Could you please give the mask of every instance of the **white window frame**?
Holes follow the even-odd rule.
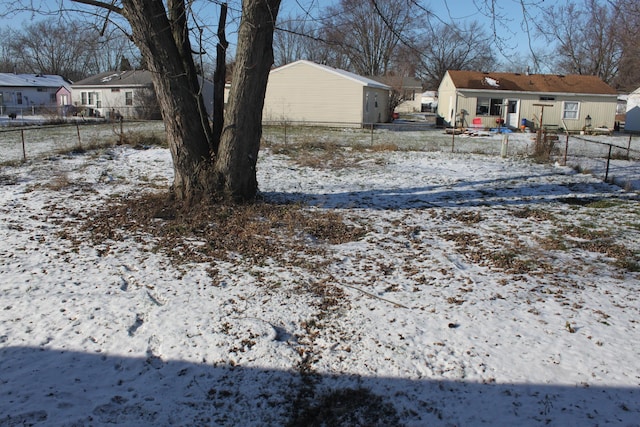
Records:
[[[580,114],[580,101],[563,101],[562,106],[562,120],[579,120]],[[568,109],[567,106],[575,104],[575,109]]]

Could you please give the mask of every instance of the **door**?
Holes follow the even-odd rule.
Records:
[[[520,100],[506,100],[506,123],[507,127],[512,128],[519,128],[519,110]]]

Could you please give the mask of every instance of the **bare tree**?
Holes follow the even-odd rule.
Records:
[[[384,75],[392,70],[396,50],[403,37],[409,38],[408,32],[414,16],[408,0],[340,0],[337,5],[328,8],[327,17],[324,21],[324,38],[349,59],[351,69],[358,74],[375,76]]]
[[[21,31],[16,31],[9,40],[9,44],[12,56],[15,60],[19,68],[25,72],[61,75],[71,80],[79,79],[96,70],[91,69],[91,52],[96,52],[95,43],[96,37],[89,31],[73,23],[64,24],[54,20],[44,20],[27,26]]]
[[[0,72],[4,72],[4,73],[16,71],[16,64],[11,54],[11,50],[8,42],[10,41],[11,37],[11,29],[0,29]]]
[[[550,6],[540,28],[549,41],[558,44],[555,50],[556,58],[556,70],[570,74],[595,75],[610,84],[615,80],[622,55],[622,47],[618,37],[618,33],[620,21],[610,3],[596,0],[588,0],[581,6],[571,2],[564,6]]]
[[[496,64],[494,50],[491,45],[492,38],[486,34],[477,22],[472,22],[464,26],[440,23],[426,23],[425,31],[417,48],[419,64],[417,73],[422,79],[427,89],[436,89],[444,76],[447,70],[491,70]]]
[[[261,116],[268,73],[273,62],[272,41],[280,0],[243,0],[242,15],[239,27],[237,51],[233,77],[233,86],[219,144],[215,142],[200,89],[193,54],[189,21],[192,3],[184,0],[126,0],[106,2],[95,0],[72,0],[77,3],[97,8],[109,15],[118,15],[124,17],[131,31],[130,36],[139,49],[152,77],[166,131],[174,166],[173,194],[180,201],[191,203],[204,199],[252,200],[257,193],[256,164],[261,135]]]
[[[613,4],[614,12],[620,21],[618,29],[618,37],[621,47],[621,54],[620,61],[618,65],[619,72],[613,82],[614,86],[621,90],[630,92],[640,87],[640,4],[634,0],[622,0]]]
[[[276,66],[284,65],[300,59],[308,59],[307,55],[309,50],[308,47],[312,41],[313,27],[312,29],[313,21],[306,20],[303,16],[290,16],[278,22],[277,29],[274,35],[274,61]]]

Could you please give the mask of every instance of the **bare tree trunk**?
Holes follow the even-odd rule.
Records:
[[[232,92],[220,139],[219,152],[214,152],[218,142],[213,138],[213,131],[209,123],[197,76],[190,43],[185,0],[169,0],[165,2],[156,0],[121,0],[121,6],[101,0],[72,0],[120,14],[126,18],[131,26],[133,40],[140,50],[152,74],[153,82],[166,129],[174,166],[173,193],[177,199],[189,203],[195,203],[202,199],[230,199],[234,201],[248,201],[254,199],[257,193],[256,165],[262,130],[261,121],[268,76],[273,60],[273,33],[281,0],[243,0]]]
[[[252,200],[256,196],[258,188],[256,173],[256,165],[262,131],[262,113],[268,77],[273,61],[273,36],[280,0],[244,0],[241,22],[239,29],[236,59],[232,82],[232,87],[226,112],[220,145],[215,167],[221,188],[225,195],[236,201]]]
[[[216,66],[214,74],[214,91],[213,114],[213,139],[212,152],[217,153],[219,148],[220,140],[224,123],[224,95],[226,79],[226,50],[228,46],[225,29],[227,13],[227,3],[222,3],[217,33],[219,41],[217,45]]]
[[[130,23],[135,43],[139,47],[151,73],[160,108],[167,132],[167,136],[173,160],[174,172],[173,192],[178,199],[190,202],[209,196],[214,190],[213,171],[210,147],[211,133],[194,63],[187,31],[185,7],[183,0],[168,0],[169,13],[165,10],[163,3],[156,0],[124,0],[122,14]]]

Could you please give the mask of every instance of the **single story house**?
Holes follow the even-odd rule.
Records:
[[[521,73],[502,73],[450,70],[445,75],[439,87],[438,115],[448,126],[494,128],[499,124],[514,129],[524,126],[537,129],[542,122],[542,127],[553,129],[562,129],[572,132],[581,131],[587,128],[601,128],[614,129],[617,103],[617,91],[595,76],[575,75],[553,75]]]
[[[78,114],[110,118],[159,118],[160,114],[155,95],[150,71],[144,70],[127,70],[106,72],[95,75],[72,84],[72,95],[73,105],[77,108]],[[203,91],[203,97],[208,112],[211,116],[213,103],[213,83],[200,78]]]
[[[406,113],[421,112],[421,102],[422,84],[417,78],[397,75],[387,75],[385,76],[367,76],[371,79],[390,87],[399,104],[394,108],[394,112],[399,113]]]
[[[438,95],[437,91],[426,91],[421,94],[421,112],[429,112],[431,113],[437,111],[438,101]]]
[[[389,121],[389,86],[353,73],[304,60],[300,60],[271,70],[267,86],[262,119],[267,122],[272,121],[303,122],[308,124],[325,125],[333,124],[359,126]]]
[[[628,132],[640,132],[640,87],[628,95],[626,105],[626,114],[624,126],[624,130]]]
[[[28,74],[0,73],[0,115],[15,114],[38,114],[45,113],[64,114],[65,107],[71,105],[71,82],[58,75]]]

